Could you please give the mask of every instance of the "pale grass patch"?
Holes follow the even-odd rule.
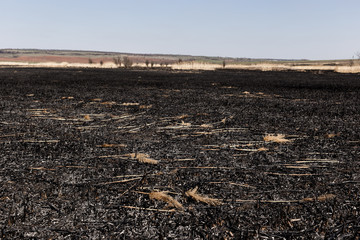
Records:
[[[153,200],[153,199],[165,202],[167,203],[169,207],[174,207],[178,209],[184,209],[184,208],[181,203],[180,203],[172,197],[167,194],[168,193],[164,191],[160,192],[154,191],[149,194],[149,198]]]
[[[360,66],[340,66],[336,67],[335,71],[341,73],[360,73]]]
[[[341,73],[360,73],[360,65],[348,66],[331,66],[317,65],[297,66],[292,64],[276,63],[256,63],[252,64],[227,64],[225,69],[255,70],[264,71],[282,71],[293,70],[297,71],[318,70],[320,74],[322,70],[330,70]],[[96,63],[90,64],[86,63],[50,62],[31,63],[29,62],[0,62],[0,66],[8,66],[31,67],[38,67],[61,68],[65,67],[74,68],[118,68],[118,66],[112,62],[104,62],[103,65]],[[212,70],[219,69],[223,68],[221,64],[214,64],[198,62],[184,62],[180,63],[170,65],[170,67],[175,70]],[[145,63],[134,63],[133,66],[136,67],[146,67]]]
[[[319,71],[320,74],[321,72],[322,71],[331,70],[336,72],[345,73],[359,73],[360,71],[360,66],[328,66],[318,65],[298,66],[294,66],[285,64],[269,63],[259,63],[261,64],[243,65],[240,64],[236,65],[229,65],[226,67],[230,68],[239,69],[250,70],[271,71],[285,71],[289,70],[298,71],[310,71],[308,70]]]
[[[83,68],[118,68],[115,64],[110,62],[106,62],[102,65],[98,63],[89,64],[87,63],[76,63],[60,62],[62,63],[56,62],[41,62],[37,63],[25,62],[0,62],[0,66],[11,66],[30,67],[39,67],[58,68],[68,67]]]
[[[328,66],[320,65],[296,66],[291,65],[293,64],[273,63],[257,63],[253,64],[227,64],[225,69],[253,70],[266,71],[285,71],[290,70],[297,71],[318,70],[320,74],[322,70],[323,71],[330,70],[337,72],[342,73],[360,73],[360,66],[356,65],[357,66]],[[222,68],[222,64],[212,64],[193,62],[186,62],[184,63],[171,65],[172,69],[181,70],[213,70]]]
[[[211,64],[195,62],[182,62],[184,63],[176,64],[171,65],[171,68],[175,70],[214,70],[217,68],[221,67],[221,65],[215,64]]]
[[[222,204],[220,200],[216,199],[213,199],[203,195],[201,195],[197,193],[198,187],[194,187],[196,188],[189,190],[185,193],[187,197],[188,196],[191,197],[198,202],[203,202],[205,203],[213,206],[220,205]]]
[[[286,143],[291,141],[292,140],[285,139],[285,135],[283,134],[276,134],[278,135],[273,134],[269,134],[263,137],[264,141],[269,142]]]

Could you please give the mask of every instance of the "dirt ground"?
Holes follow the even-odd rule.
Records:
[[[100,69],[44,69],[0,68],[0,239],[360,239],[360,168],[359,164],[360,128],[360,74],[236,71],[195,71]]]

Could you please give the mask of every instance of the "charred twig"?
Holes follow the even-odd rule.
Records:
[[[124,183],[137,180],[142,179],[141,177],[137,177],[137,178],[128,179],[116,181],[102,183],[97,185],[107,185],[119,183]]]
[[[176,212],[176,210],[174,209],[167,210],[165,209],[161,209],[145,208],[140,207],[128,206],[119,206],[119,207],[131,209],[140,210],[154,211],[161,212]]]
[[[144,174],[140,181],[134,184],[123,192],[123,193],[120,194],[120,197],[127,193],[128,192],[135,187],[136,187],[142,183],[143,183],[146,178],[147,174]]]
[[[48,202],[45,203],[51,208],[49,209],[51,209],[55,211],[59,214],[61,214],[60,210],[57,208],[52,204]]]
[[[229,182],[209,182],[209,184],[227,184],[232,185],[239,186],[243,187],[256,189],[256,187],[248,185],[249,184],[244,184]]]
[[[215,167],[207,166],[203,166],[201,167],[177,167],[180,169],[236,169],[233,167]]]

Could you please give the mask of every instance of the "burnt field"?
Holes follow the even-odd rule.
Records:
[[[355,74],[282,72],[243,72],[226,70],[195,72],[156,71],[109,69],[31,69],[1,68],[0,76],[0,239],[283,239],[360,239],[360,168],[359,164],[360,128],[360,76]]]

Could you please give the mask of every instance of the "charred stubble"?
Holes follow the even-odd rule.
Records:
[[[359,201],[360,87],[359,75],[328,73],[322,74],[287,72],[263,72],[217,71],[189,72],[106,69],[31,69],[1,68],[0,73],[0,179],[0,220],[1,225],[0,238],[99,239],[139,238],[210,239],[268,238],[305,239],[320,237],[331,239],[341,238],[350,239],[359,236]]]

